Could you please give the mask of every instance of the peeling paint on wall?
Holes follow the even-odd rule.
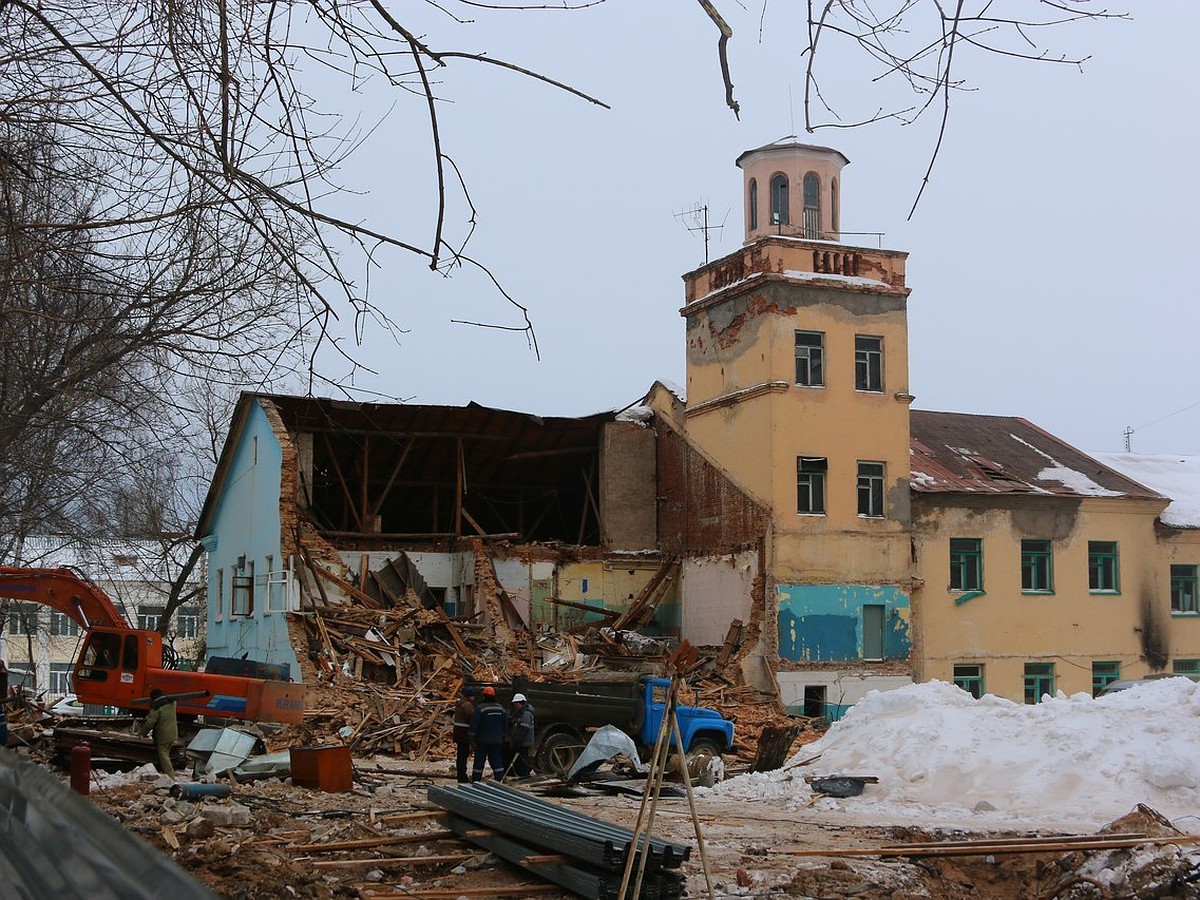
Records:
[[[911,649],[909,629],[911,611],[909,597],[896,586],[778,584],[775,589],[778,602],[779,654],[781,658],[798,662],[849,661],[871,659],[907,659]]]

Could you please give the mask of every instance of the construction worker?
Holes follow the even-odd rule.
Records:
[[[518,692],[512,697],[513,710],[510,724],[508,740],[512,756],[506,771],[518,778],[528,778],[532,773],[529,757],[534,746],[535,724],[534,711],[523,693]]]
[[[471,717],[469,731],[470,740],[476,745],[471,782],[481,782],[486,762],[490,764],[494,778],[499,781],[503,780],[504,769],[503,754],[503,745],[506,729],[506,714],[502,705],[497,701],[495,688],[489,684],[482,689],[482,702],[476,705]]]
[[[467,771],[467,765],[472,745],[470,730],[471,719],[474,712],[474,704],[473,699],[477,693],[477,688],[468,686],[464,689],[454,709],[453,730],[453,735],[456,746],[456,774],[458,783],[466,783],[470,780]]]
[[[138,727],[138,733],[144,736],[152,731],[156,750],[156,770],[173,778],[176,774],[171,761],[171,752],[173,744],[178,738],[178,730],[175,701],[168,697],[160,688],[154,688],[150,691],[151,709]]]

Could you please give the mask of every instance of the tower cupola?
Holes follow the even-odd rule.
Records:
[[[840,241],[841,169],[850,162],[841,152],[830,148],[800,143],[792,135],[764,146],[746,151],[735,162],[744,171],[745,244],[768,235],[790,236],[811,240]]]

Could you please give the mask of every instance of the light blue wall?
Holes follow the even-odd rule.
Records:
[[[282,462],[282,450],[261,407],[253,402],[212,517],[212,532],[201,539],[209,553],[207,655],[241,657],[264,662],[289,664],[293,679],[301,681],[299,667],[287,630],[284,613],[267,613],[267,571],[287,568],[287,560],[281,558],[279,509]],[[232,578],[241,556],[255,564],[254,612],[250,617],[231,616]],[[218,605],[218,572],[224,582],[223,595]]]
[[[854,661],[863,659],[863,606],[868,605],[884,605],[884,626],[883,653],[885,659],[907,659],[911,648],[909,633],[910,598],[895,586],[779,584],[775,587],[778,604],[779,650],[781,658],[796,661]]]

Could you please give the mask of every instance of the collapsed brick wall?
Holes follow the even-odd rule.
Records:
[[[703,456],[682,436],[656,418],[658,469],[658,539],[662,552],[684,555],[714,555],[757,547],[770,526],[770,511],[747,495],[718,467]]]

